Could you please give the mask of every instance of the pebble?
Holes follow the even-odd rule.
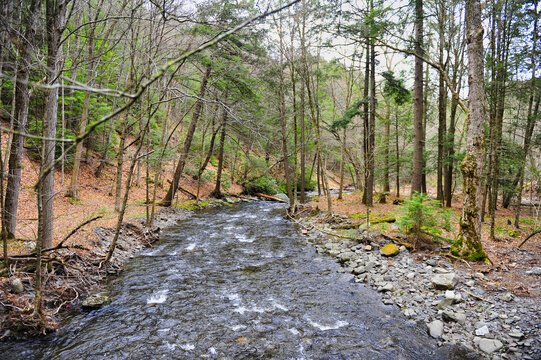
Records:
[[[479,340],[479,344],[478,345],[481,350],[486,353],[492,353],[499,350],[503,347],[503,343],[501,341],[494,339],[489,339],[483,338]]]
[[[483,326],[478,328],[475,330],[475,334],[479,336],[483,336],[488,335],[490,331],[487,325],[483,325]]]
[[[435,320],[427,324],[429,335],[434,338],[441,338],[443,334],[443,322],[439,320]]]
[[[432,281],[433,288],[442,290],[449,289],[454,289],[458,282],[458,276],[454,273],[449,273],[445,274],[439,274],[433,277],[431,281]]]

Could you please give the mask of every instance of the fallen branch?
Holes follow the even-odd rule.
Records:
[[[483,298],[472,293],[465,290],[462,290],[470,296],[479,300],[481,300],[489,303],[494,304],[494,302],[490,300]]]
[[[194,199],[197,199],[197,196],[185,188],[179,185],[178,188],[180,190],[185,193],[189,195]]]
[[[534,236],[540,233],[541,233],[541,228],[539,228],[527,236],[521,243],[518,247],[520,249],[524,244],[527,241]]]

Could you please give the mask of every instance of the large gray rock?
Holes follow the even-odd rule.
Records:
[[[484,338],[479,340],[479,344],[478,345],[481,350],[486,353],[492,353],[497,351],[503,347],[503,343],[498,340],[494,339],[486,339]]]
[[[286,202],[289,202],[290,201],[288,196],[286,194],[282,193],[277,193],[279,194],[275,194],[274,197]]]
[[[112,301],[111,300],[107,292],[100,292],[98,293],[92,294],[87,297],[82,303],[82,307],[84,308],[91,309],[96,309],[108,304]]]
[[[432,279],[432,284],[436,289],[443,290],[452,290],[457,285],[458,281],[458,276],[454,273],[449,273],[445,274],[441,274],[435,275]]]
[[[429,335],[434,338],[440,338],[443,334],[443,322],[439,320],[435,320],[427,324]]]
[[[9,287],[13,293],[19,294],[23,292],[24,291],[24,287],[20,279],[19,278],[15,278],[9,281]]]

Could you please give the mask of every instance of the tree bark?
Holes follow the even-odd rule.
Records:
[[[28,85],[33,56],[34,46],[36,39],[36,33],[39,23],[42,1],[38,0],[33,0],[28,4],[28,8],[23,15],[23,24],[26,27],[23,34],[22,28],[16,42],[20,56],[17,72],[17,79],[15,93],[15,118],[13,126],[14,131],[10,148],[8,175],[5,201],[3,214],[5,227],[3,230],[8,238],[15,238],[17,214],[21,176],[21,166],[23,153],[24,137],[28,117],[29,105],[29,96]]]
[[[529,152],[531,140],[536,121],[539,105],[539,101],[541,94],[538,94],[535,111],[532,111],[535,93],[536,67],[536,45],[538,33],[538,0],[534,0],[534,20],[533,37],[531,57],[531,61],[532,77],[530,85],[530,91],[528,107],[527,122],[525,133],[523,151],[523,155],[521,159],[521,162],[517,176],[519,180],[518,185],[517,204],[514,224],[515,228],[519,228],[519,224],[522,200],[522,190],[524,182],[524,169],[527,157]]]
[[[420,56],[423,54],[422,48],[423,36],[423,0],[415,0],[415,51],[419,56],[415,57],[414,95],[414,144],[413,167],[413,172],[411,194],[422,192],[423,166],[423,115],[424,111],[423,102],[423,62]]]
[[[58,89],[62,52],[60,46],[60,39],[64,26],[67,3],[61,0],[46,0],[46,9],[47,39],[48,52],[47,57],[48,83],[51,87],[48,91],[45,107],[45,116],[43,124],[43,134],[44,138],[42,148],[42,158],[40,168],[41,173],[53,165],[55,158],[55,143],[58,107]],[[42,208],[42,217],[43,225],[40,227],[42,231],[37,233],[43,248],[49,248],[53,246],[54,195],[54,167],[42,179],[38,186],[42,187],[40,192]]]
[[[224,106],[223,113],[220,140],[218,166],[216,178],[216,183],[215,188],[211,194],[214,198],[222,198],[221,187],[221,178],[223,170],[224,156],[224,152],[226,133],[228,113],[226,108]]]
[[[482,247],[480,230],[481,226],[479,214],[481,201],[480,176],[485,160],[485,146],[484,127],[486,120],[485,106],[486,100],[484,77],[483,40],[483,29],[481,17],[481,8],[479,0],[466,0],[466,22],[468,49],[468,80],[470,89],[469,94],[469,116],[467,120],[467,138],[466,153],[461,165],[461,170],[463,174],[463,209],[460,224],[459,232],[451,249],[453,254],[474,261],[488,259]]]

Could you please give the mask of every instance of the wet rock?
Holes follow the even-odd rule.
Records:
[[[448,289],[450,290],[454,289],[458,282],[458,276],[454,273],[449,273],[447,274],[439,274],[433,277],[432,280],[432,284],[435,289],[444,290]]]
[[[440,338],[443,334],[443,322],[439,320],[435,320],[427,324],[428,330],[429,335],[434,338]]]
[[[100,292],[98,293],[92,294],[87,297],[82,303],[82,307],[84,308],[91,309],[95,309],[100,308],[105,305],[109,304],[111,301],[110,297],[109,297],[108,293],[104,292]]]
[[[384,256],[389,257],[397,255],[399,252],[399,251],[398,247],[394,244],[389,244],[387,245],[386,245],[380,249],[380,254]]]
[[[19,278],[15,278],[9,281],[9,287],[11,291],[17,294],[19,294],[23,292],[24,291],[24,287],[20,279]]]
[[[494,339],[488,339],[482,338],[484,339],[480,339],[478,345],[481,350],[486,353],[492,353],[497,351],[503,347],[503,343],[501,341]]]
[[[484,336],[490,333],[489,329],[487,325],[483,325],[475,330],[475,334],[478,336]]]

